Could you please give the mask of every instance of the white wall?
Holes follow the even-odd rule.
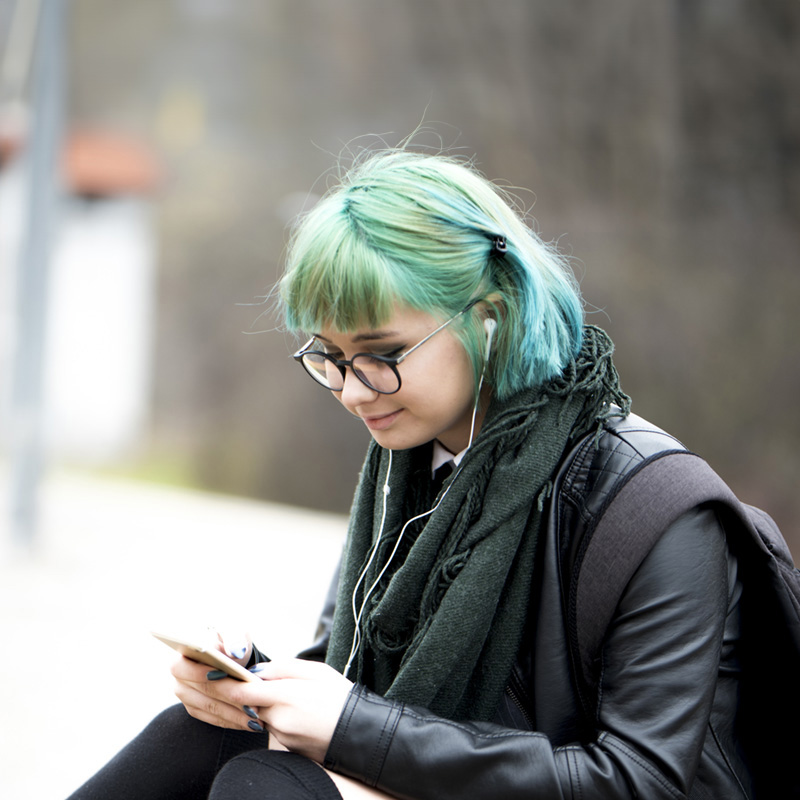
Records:
[[[109,460],[133,448],[147,421],[150,391],[151,347],[154,318],[154,282],[155,248],[152,223],[146,202],[132,198],[117,198],[89,201],[71,199],[63,218],[61,236],[53,264],[51,308],[47,338],[46,394],[51,400],[48,416],[47,440],[54,454],[80,460]]]

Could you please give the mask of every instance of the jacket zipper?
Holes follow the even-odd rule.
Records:
[[[511,681],[506,686],[505,691],[524,718],[528,726],[529,730],[534,730],[533,721],[530,714],[526,708],[511,684],[515,680],[515,676],[512,672]]]

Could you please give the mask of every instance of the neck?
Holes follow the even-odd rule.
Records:
[[[479,433],[491,400],[491,387],[483,386],[477,399],[468,425],[466,423],[458,429],[450,431],[444,436],[437,437],[437,441],[451,453],[457,454],[470,447]]]

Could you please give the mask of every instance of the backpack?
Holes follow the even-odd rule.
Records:
[[[793,759],[800,756],[800,571],[794,565],[787,545],[775,522],[763,510],[743,504],[703,459],[686,450],[667,450],[647,458],[615,486],[594,529],[587,532],[575,561],[567,604],[568,622],[572,635],[576,687],[587,719],[592,718],[599,678],[599,662],[604,636],[627,584],[663,531],[681,515],[700,504],[713,503],[732,551],[737,556],[742,584],[742,678],[738,730],[753,771],[757,798],[800,798],[800,770]]]

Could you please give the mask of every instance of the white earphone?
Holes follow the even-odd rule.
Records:
[[[484,326],[487,336],[485,355],[485,361],[488,361],[491,350],[493,339],[497,328],[497,324],[496,320],[488,316],[484,321]]]

